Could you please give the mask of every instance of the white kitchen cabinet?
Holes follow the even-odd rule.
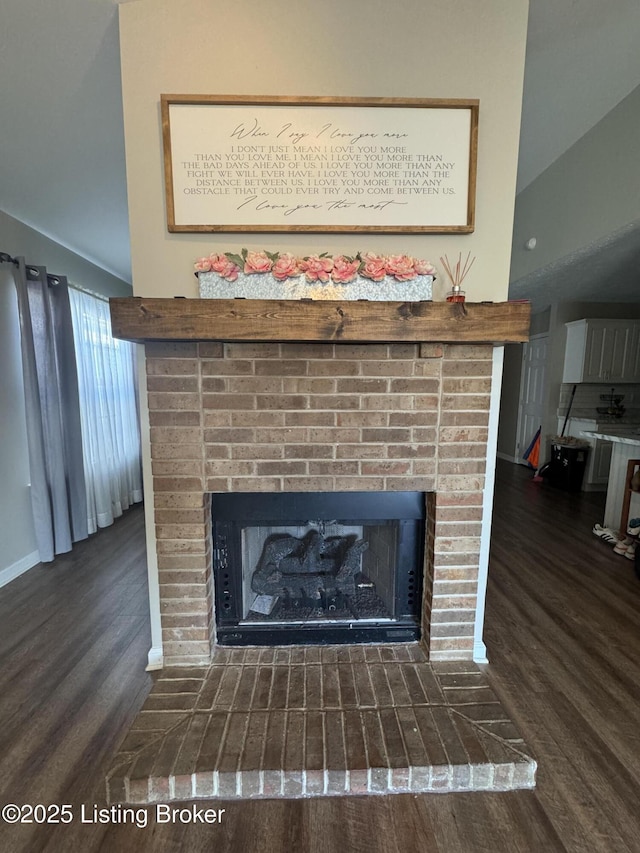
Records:
[[[596,439],[592,451],[592,456],[591,463],[588,467],[587,483],[591,485],[606,485],[608,482],[612,452],[612,445],[610,442]]]
[[[566,323],[567,335],[563,378],[563,382],[574,383],[586,382],[597,383],[611,383],[640,382],[640,321],[593,319],[584,319]]]

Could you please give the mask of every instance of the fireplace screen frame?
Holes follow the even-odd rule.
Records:
[[[221,645],[257,645],[262,646],[299,644],[320,645],[345,643],[404,642],[420,640],[426,525],[426,496],[424,492],[395,491],[385,492],[368,491],[364,492],[278,492],[211,493],[213,549],[212,566],[215,596],[216,642]],[[244,529],[254,527],[292,527],[305,525],[311,520],[331,522],[336,519],[341,526],[372,525],[383,523],[393,524],[397,532],[394,576],[396,611],[392,618],[359,620],[353,619],[300,622],[257,622],[245,620],[243,610],[242,543]]]

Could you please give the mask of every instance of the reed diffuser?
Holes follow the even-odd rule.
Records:
[[[440,261],[448,277],[451,282],[452,288],[447,294],[446,301],[451,302],[465,302],[465,291],[461,289],[462,282],[470,270],[475,260],[475,256],[471,257],[469,252],[463,265],[461,252],[455,266],[450,262],[447,256],[440,257]]]

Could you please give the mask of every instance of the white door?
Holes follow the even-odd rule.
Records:
[[[517,463],[527,465],[526,461],[522,458],[542,423],[543,419],[546,372],[547,347],[548,337],[544,335],[532,339],[523,345],[523,352],[516,450]]]

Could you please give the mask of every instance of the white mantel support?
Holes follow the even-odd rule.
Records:
[[[475,625],[473,658],[476,663],[488,663],[487,650],[483,638],[485,607],[489,560],[492,516],[495,481],[495,464],[497,453],[498,426],[504,355],[504,346],[496,346],[493,350],[492,378],[487,445],[487,466],[483,502],[483,519],[481,537]]]

